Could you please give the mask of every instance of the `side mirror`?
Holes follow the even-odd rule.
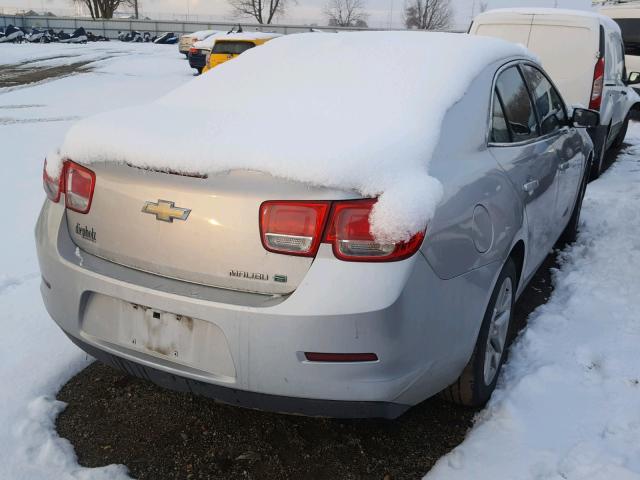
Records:
[[[589,128],[598,126],[600,122],[600,115],[597,111],[581,108],[574,108],[571,122],[574,127],[581,128]]]
[[[640,73],[638,72],[633,72],[629,73],[628,78],[626,82],[627,85],[632,85],[639,84],[640,82]]]

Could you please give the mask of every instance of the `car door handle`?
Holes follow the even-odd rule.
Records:
[[[627,94],[628,93],[624,90],[621,90],[620,92],[621,94],[626,96]]]
[[[570,166],[570,161],[565,161],[567,162],[560,163],[558,166],[559,170],[562,171],[563,171],[567,170]]]
[[[523,190],[531,195],[539,185],[539,181],[537,180],[533,180],[528,182],[523,185]]]

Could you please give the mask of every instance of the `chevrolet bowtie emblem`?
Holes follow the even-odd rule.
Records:
[[[158,203],[146,201],[142,209],[142,213],[152,214],[156,216],[156,220],[159,220],[172,223],[174,219],[185,221],[187,219],[191,211],[190,209],[176,207],[174,202],[163,200],[158,200]]]

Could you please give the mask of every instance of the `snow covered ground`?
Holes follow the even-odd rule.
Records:
[[[2,65],[37,60],[36,65],[65,65],[82,60],[95,60],[92,71],[34,85],[0,89],[0,146],[3,166],[0,178],[0,197],[3,205],[12,209],[3,221],[0,255],[0,341],[0,479],[126,478],[124,467],[113,466],[98,470],[87,470],[78,466],[71,445],[57,436],[52,428],[55,415],[64,406],[55,400],[55,392],[73,375],[90,363],[85,355],[69,342],[49,318],[41,302],[39,290],[40,279],[33,237],[33,227],[43,199],[41,176],[45,153],[60,145],[66,131],[75,119],[109,109],[150,101],[193,78],[193,72],[175,46],[133,45],[112,42],[86,45],[0,45],[0,75],[3,70]]]
[[[441,460],[426,478],[438,480],[473,479],[596,479],[617,480],[640,479],[640,126],[633,125],[626,140],[632,144],[601,179],[589,185],[584,206],[583,231],[577,244],[565,252],[552,299],[530,317],[529,327],[516,342],[496,393],[463,444]],[[12,210],[3,220],[0,256],[0,460],[0,479],[101,479],[128,478],[122,465],[89,470],[78,466],[70,443],[58,437],[53,428],[54,416],[65,406],[54,400],[57,389],[91,361],[65,338],[48,316],[40,302],[38,269],[32,231],[43,197],[41,174],[44,153],[59,145],[73,120],[93,113],[151,100],[193,78],[184,59],[174,47],[112,43],[93,45],[0,45],[0,66],[37,59],[55,65],[68,63],[71,54],[95,61],[90,72],[33,85],[0,90],[0,144],[3,162],[0,189],[2,204]]]

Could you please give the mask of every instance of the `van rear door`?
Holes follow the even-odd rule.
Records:
[[[525,14],[513,13],[505,14],[501,13],[498,15],[484,14],[475,21],[470,33],[477,35],[488,36],[500,38],[513,43],[521,44],[526,46],[528,42],[531,25],[533,18],[533,14]]]
[[[570,15],[554,15],[544,15],[536,14],[533,20],[528,44],[528,48],[539,57],[542,65],[560,91],[566,103],[570,105],[579,104],[588,107],[592,89],[594,68],[599,55],[600,29],[597,19],[588,16]]]

